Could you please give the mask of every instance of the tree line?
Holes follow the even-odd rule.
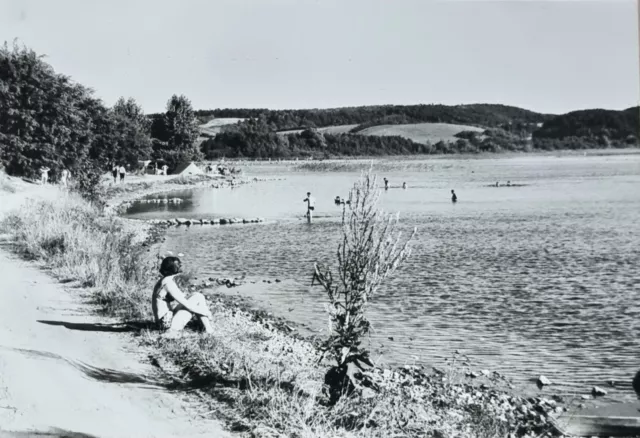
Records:
[[[638,139],[640,135],[640,107],[633,107],[622,111],[598,109],[574,111],[554,118],[545,123],[541,128],[533,132],[533,144],[535,148],[544,150],[602,148],[614,147],[618,148],[638,146]]]
[[[53,181],[67,168],[87,190],[96,184],[103,173],[115,163],[137,169],[139,160],[156,159],[173,166],[179,161],[201,158],[200,151],[195,142],[198,135],[198,122],[190,102],[186,97],[174,95],[168,100],[166,112],[155,119],[148,118],[134,99],[122,97],[110,108],[94,96],[92,90],[55,71],[44,59],[32,50],[14,43],[11,48],[6,42],[0,49],[0,163],[10,175],[36,177],[40,166],[50,167]]]

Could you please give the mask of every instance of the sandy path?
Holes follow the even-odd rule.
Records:
[[[92,315],[78,297],[82,290],[70,292],[40,269],[0,249],[0,390],[0,437],[49,436],[100,437],[229,437],[234,436],[223,430],[221,424],[198,416],[180,394],[174,394],[154,383],[155,368],[146,364],[130,334],[104,331],[104,325],[113,322]],[[0,217],[7,208],[17,206],[26,196],[47,197],[56,191],[36,186],[12,195],[0,194]],[[55,325],[55,321],[85,325],[81,327]]]

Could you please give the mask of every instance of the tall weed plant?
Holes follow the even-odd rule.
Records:
[[[403,241],[401,232],[397,230],[399,216],[387,214],[378,208],[380,193],[379,185],[376,177],[369,168],[354,185],[343,208],[342,219],[342,240],[337,249],[338,268],[336,273],[321,264],[315,264],[314,280],[323,287],[329,298],[328,310],[331,323],[331,334],[321,347],[324,354],[332,356],[335,361],[336,366],[330,369],[325,381],[331,389],[332,401],[336,401],[344,390],[350,391],[359,385],[354,376],[361,371],[373,366],[369,359],[369,352],[362,346],[362,342],[369,333],[370,324],[366,316],[366,311],[369,300],[375,296],[384,280],[395,271],[402,261],[410,255],[409,243],[415,234],[415,229],[408,239]]]

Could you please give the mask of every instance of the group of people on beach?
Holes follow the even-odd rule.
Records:
[[[114,162],[111,167],[112,177],[113,175],[114,180],[114,184],[118,183],[118,176],[120,182],[123,182],[127,173],[127,171],[126,167],[122,164],[118,165],[118,164]]]
[[[39,168],[40,176],[40,183],[44,185],[48,183],[49,179],[49,172],[52,170],[48,166],[44,165]],[[62,168],[60,175],[59,182],[62,187],[67,187],[70,176],[70,172],[66,168]]]

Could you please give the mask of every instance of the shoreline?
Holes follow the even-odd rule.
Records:
[[[458,373],[456,378],[461,386],[474,396],[487,397],[500,401],[508,400],[511,405],[506,411],[516,411],[524,415],[518,420],[529,428],[537,430],[546,430],[555,429],[552,417],[568,411],[571,401],[566,406],[562,397],[554,395],[546,397],[524,397],[516,394],[507,379],[498,373],[485,370],[473,370],[469,369],[463,372],[456,370],[448,373]],[[317,336],[300,334],[297,323],[275,315],[257,306],[253,307],[247,303],[247,298],[240,295],[234,297],[223,292],[217,292],[216,287],[210,284],[218,280],[236,282],[232,279],[218,279],[210,278],[208,283],[205,279],[200,284],[189,282],[189,292],[199,291],[206,295],[213,305],[218,307],[221,312],[230,312],[233,316],[245,319],[245,324],[252,324],[268,332],[277,333],[287,338],[306,344],[317,352],[318,343],[314,342]],[[436,367],[426,367],[422,365],[405,365],[387,368],[374,367],[372,373],[389,379],[399,385],[404,385],[411,379],[419,381],[424,380],[437,379],[447,373]],[[159,222],[149,221],[148,238],[145,242],[151,252],[160,244],[169,225],[161,220]],[[115,211],[128,201],[133,201],[143,197],[165,193],[177,189],[156,190],[152,187],[144,190],[130,192],[126,199],[116,198],[118,205]],[[181,358],[175,358],[171,363],[165,363],[163,371],[175,374],[177,369],[186,370]],[[194,186],[182,186],[177,190],[202,187],[202,183]],[[122,220],[140,222],[140,220],[130,219],[120,216]],[[219,287],[235,287],[222,285],[218,283]],[[162,362],[162,358],[157,357],[158,362]],[[557,432],[555,436],[562,436]]]
[[[566,411],[563,399],[534,397],[526,398],[515,395],[511,390],[498,388],[509,383],[504,377],[486,370],[476,371],[469,369],[465,372],[457,366],[444,371],[435,368],[429,371],[425,366],[404,366],[384,369],[378,367],[372,373],[372,380],[392,393],[396,391],[404,397],[409,396],[403,392],[407,388],[418,391],[420,403],[430,403],[432,399],[424,397],[434,391],[448,403],[460,404],[450,409],[464,413],[473,406],[491,409],[490,416],[523,432],[528,431],[541,431],[550,432],[553,428],[553,416]],[[265,311],[250,308],[237,299],[229,296],[225,299],[214,287],[192,283],[190,290],[201,290],[216,300],[211,302],[221,323],[232,327],[239,325],[245,333],[258,337],[258,345],[289,351],[301,362],[310,364],[317,351],[311,340],[297,334],[296,324],[283,318],[274,317]],[[241,388],[245,372],[238,372],[233,376],[235,368],[224,363],[213,363],[206,359],[207,341],[200,338],[195,339],[195,344],[186,349],[179,349],[179,342],[165,339],[150,332],[137,341],[143,346],[154,348],[157,361],[166,363],[163,370],[174,378],[184,379],[185,370],[189,375],[188,379],[194,383],[199,379],[206,378],[213,382],[232,382]],[[133,187],[107,199],[112,208],[104,214],[116,214],[123,203],[146,196],[177,190],[191,189],[199,185],[171,184],[165,188],[163,183]],[[229,406],[224,404],[229,389],[222,390],[211,388],[205,390],[213,400],[206,401],[218,406],[213,410],[231,423],[244,421],[242,429],[254,432],[257,427]],[[141,225],[139,220],[117,216],[121,220],[134,225],[139,233],[144,234],[143,241],[136,242],[147,249],[147,253],[153,254],[157,245],[164,237],[166,225]],[[314,373],[321,373],[327,366],[315,365]],[[242,400],[244,388],[235,391],[238,399]],[[267,379],[263,386],[269,388],[274,385]],[[192,333],[186,333],[183,339],[193,337]],[[310,372],[311,365],[303,371]],[[314,394],[315,389],[307,393]]]

